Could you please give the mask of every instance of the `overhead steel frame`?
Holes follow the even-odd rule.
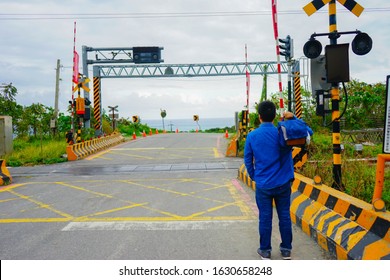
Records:
[[[83,46],[83,67],[84,75],[88,77],[88,64],[94,64],[93,69],[94,116],[96,121],[95,130],[97,135],[102,134],[101,91],[101,79],[108,78],[178,78],[201,77],[224,76],[231,76],[246,75],[247,70],[252,75],[266,75],[278,74],[277,66],[277,62],[250,62],[228,63],[203,63],[191,64],[139,64],[125,65],[125,63],[133,63],[132,54],[132,48],[94,48]],[[281,62],[281,73],[288,73],[288,67],[287,62]],[[88,60],[88,52],[95,51],[95,60]],[[299,60],[295,62],[299,64]]]

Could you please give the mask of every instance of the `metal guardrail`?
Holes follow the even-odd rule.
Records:
[[[364,142],[379,143],[383,142],[383,128],[368,128],[370,129],[354,130],[342,130],[341,132],[342,142],[351,143],[362,143]]]

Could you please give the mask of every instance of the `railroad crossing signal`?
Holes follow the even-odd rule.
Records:
[[[327,4],[331,2],[333,0],[314,0],[308,4],[303,8],[307,15],[310,16]],[[352,12],[355,16],[359,17],[363,11],[365,9],[359,4],[353,0],[336,0],[341,4],[347,9]]]
[[[81,82],[77,83],[73,90],[73,92],[77,92],[76,91],[81,89],[81,88],[85,91],[89,93],[90,91],[90,89],[85,85],[87,84],[91,81],[90,80],[89,78],[84,78],[86,79],[81,80]]]
[[[349,44],[337,45],[337,38],[343,34],[358,34],[355,38],[353,44],[353,51],[359,55],[363,55],[369,52],[372,46],[372,40],[368,35],[359,31],[353,32],[337,32],[336,9],[336,0],[318,0],[313,0],[303,8],[307,15],[310,16],[325,5],[329,4],[329,33],[319,34],[313,34],[308,42],[304,45],[304,54],[309,58],[313,59],[319,56],[322,49],[321,45],[314,37],[319,36],[328,35],[330,40],[330,45],[326,47],[325,53],[327,68],[327,79],[332,85],[331,91],[332,107],[332,125],[333,159],[333,176],[334,182],[332,187],[341,190],[345,190],[342,183],[341,162],[341,154],[340,119],[339,104],[340,100],[339,89],[339,82],[344,81],[349,81],[348,48]],[[363,12],[364,8],[353,0],[337,0],[341,4],[350,11],[357,17]],[[338,57],[344,57],[343,70],[340,74],[338,65],[329,70],[329,62],[335,60],[340,64]],[[332,51],[333,57],[330,56]]]

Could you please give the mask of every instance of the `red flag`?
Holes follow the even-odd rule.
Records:
[[[72,81],[77,84],[78,84],[79,80],[79,56],[77,52],[75,51],[74,50],[73,65],[73,72]]]

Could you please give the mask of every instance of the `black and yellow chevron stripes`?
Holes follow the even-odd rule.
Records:
[[[308,158],[307,150],[304,148],[297,147],[293,147],[292,155],[293,159],[294,167],[295,169],[299,169],[300,168],[307,162]]]
[[[294,182],[292,186],[291,213],[293,222],[316,241],[322,247],[334,255],[338,259],[390,259],[390,212],[380,213],[373,210],[371,205],[362,201],[323,185],[315,186],[310,179],[296,173]]]
[[[318,10],[320,9],[331,1],[332,0],[314,0],[308,4],[303,8],[307,15],[309,16],[313,14]]]
[[[295,104],[295,114],[298,118],[302,118],[302,104],[301,91],[300,76],[300,72],[294,72],[294,86]]]
[[[101,90],[100,88],[101,84],[101,80],[99,77],[95,77],[93,78],[94,98],[94,117],[96,122],[95,123],[95,130],[100,130],[101,128]]]
[[[323,248],[339,259],[344,260],[350,259],[381,260],[390,260],[390,212],[376,212],[372,209],[372,205],[362,201],[324,185],[315,185],[312,180],[295,172],[295,179],[292,184],[291,207],[290,211],[293,223],[302,229],[307,235],[311,237]],[[244,164],[238,171],[239,177],[250,188],[255,189],[255,183],[249,178]]]
[[[363,11],[364,9],[362,6],[355,1],[353,0],[336,0],[341,4],[347,9],[352,12],[355,16],[359,17]]]
[[[306,14],[309,16],[313,14],[324,6],[329,3],[335,5],[336,0],[313,0],[313,1],[308,4],[303,8]],[[341,4],[347,9],[352,12],[355,16],[359,17],[363,11],[365,9],[359,4],[353,0],[337,0],[340,4]],[[333,6],[329,8],[333,9]]]

